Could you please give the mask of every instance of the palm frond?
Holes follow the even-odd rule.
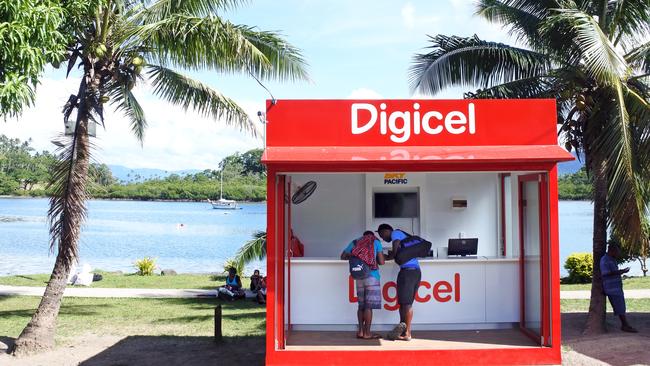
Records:
[[[539,39],[538,29],[541,22],[548,13],[548,6],[554,7],[558,4],[548,4],[545,6],[544,2],[540,1],[502,0],[479,0],[477,6],[476,14],[484,18],[490,22],[498,23],[509,30],[509,34],[515,36],[518,40],[523,40],[532,45]]]
[[[590,119],[586,133],[593,141],[590,152],[595,161],[605,161],[606,165],[605,173],[608,183],[608,194],[609,220],[616,235],[628,243],[640,243],[645,240],[640,221],[645,212],[645,204],[643,200],[643,186],[636,176],[639,170],[638,161],[635,156],[633,136],[627,107],[619,102],[624,100],[622,93],[615,90],[607,92],[599,102],[599,108]]]
[[[247,41],[260,51],[270,63],[270,67],[260,67],[256,64],[249,65],[249,71],[259,78],[267,79],[297,81],[302,80],[308,80],[309,78],[306,68],[306,63],[301,54],[300,50],[288,43],[278,34],[274,32],[256,30],[252,27],[240,26],[238,28]]]
[[[566,37],[574,37],[575,47],[558,51],[571,55],[579,52],[586,71],[600,84],[613,86],[620,83],[622,79],[626,78],[631,71],[625,60],[617,51],[597,22],[592,16],[577,9],[554,9],[552,14],[546,19],[541,28],[542,36],[556,34],[558,26],[568,30]]]
[[[176,0],[159,0],[148,6],[143,8],[138,15],[146,22],[154,22],[164,19],[173,14],[185,14],[195,16],[205,16],[217,14],[221,12],[233,10],[248,2],[247,0],[184,0],[180,1]]]
[[[266,255],[266,231],[259,231],[254,234],[252,239],[245,243],[238,251],[234,259],[234,261],[243,267],[244,265],[256,260],[262,260]]]
[[[173,104],[181,106],[186,110],[191,109],[205,116],[210,117],[216,120],[221,120],[228,125],[237,127],[242,130],[250,132],[253,136],[257,136],[258,131],[256,127],[244,110],[233,101],[207,85],[186,76],[164,67],[163,66],[148,66],[148,74],[151,79],[154,94],[164,99]]]
[[[480,89],[475,92],[466,93],[466,98],[477,99],[492,99],[515,98],[554,98],[556,94],[552,88],[553,84],[552,78],[547,76],[534,76],[536,77],[524,78],[500,84],[484,89]]]
[[[87,124],[78,118],[76,132],[72,137],[62,136],[57,141],[57,159],[51,174],[51,180],[47,188],[53,189],[48,214],[50,241],[50,248],[53,252],[57,246],[59,255],[63,260],[65,265],[68,269],[78,257],[78,242],[81,228],[87,216],[85,201],[89,198],[86,188],[91,146],[86,133]]]
[[[628,43],[632,40],[637,40],[645,34],[647,36],[650,31],[650,3],[646,0],[617,0],[608,2],[608,25],[607,30],[610,38],[616,46],[620,40],[624,40],[624,43]]]
[[[121,84],[114,84],[107,95],[111,98],[110,104],[115,106],[115,111],[120,112],[126,117],[128,118],[131,130],[141,145],[143,145],[145,132],[148,125],[144,111],[139,103],[137,99],[127,85]]]
[[[540,53],[499,43],[483,41],[476,36],[467,38],[454,36],[438,35],[430,38],[432,52],[416,55],[409,71],[409,80],[412,91],[418,91],[425,94],[435,94],[448,87],[455,86],[476,86],[483,88],[520,79],[529,78],[543,75],[552,67],[548,57]]]
[[[650,73],[650,41],[642,44],[631,50],[625,55],[625,59],[631,66],[640,69],[644,73]]]
[[[155,63],[190,69],[214,69],[224,72],[245,72],[248,65],[256,65],[270,67],[270,63],[263,53],[251,44],[240,31],[240,27],[216,16],[200,17],[175,14],[157,22],[145,24],[140,29],[138,35],[142,44],[153,50],[150,55]]]

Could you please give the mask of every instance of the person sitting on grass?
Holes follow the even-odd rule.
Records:
[[[266,304],[266,282],[265,277],[261,277],[259,270],[256,269],[251,277],[251,281],[250,288],[253,293],[256,294],[255,300],[260,304]]]
[[[603,291],[608,298],[615,314],[619,316],[621,323],[621,330],[625,332],[636,333],[639,332],[629,324],[626,318],[626,307],[624,295],[621,275],[630,271],[629,267],[619,270],[616,259],[620,256],[620,249],[615,243],[610,243],[606,254],[601,258],[600,263],[603,285]]]
[[[245,294],[240,277],[237,274],[237,270],[233,267],[228,270],[229,274],[226,278],[226,284],[218,289],[218,297],[222,299],[231,301],[245,298]]]

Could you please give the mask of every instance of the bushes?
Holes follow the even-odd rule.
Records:
[[[153,275],[156,268],[156,260],[153,258],[149,257],[145,257],[145,258],[138,260],[134,263],[135,268],[138,270],[136,274],[143,276],[149,276]]]
[[[573,253],[568,256],[564,265],[564,268],[568,271],[569,275],[564,279],[566,283],[588,283],[591,281],[593,273],[593,257],[591,253]]]

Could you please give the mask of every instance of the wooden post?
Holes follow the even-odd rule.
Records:
[[[219,344],[222,340],[222,308],[221,304],[220,304],[215,307],[214,314],[214,342]]]

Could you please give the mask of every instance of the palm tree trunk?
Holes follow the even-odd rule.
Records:
[[[593,271],[590,302],[588,317],[583,334],[603,334],[606,330],[605,323],[606,305],[605,296],[603,291],[601,271],[600,270],[600,260],[605,253],[607,242],[607,192],[608,187],[605,169],[605,161],[595,164],[593,171],[594,204],[593,247]]]
[[[74,152],[69,163],[69,171],[67,175],[66,190],[70,196],[62,199],[72,201],[76,199],[75,203],[65,202],[61,215],[61,224],[62,230],[58,240],[58,249],[57,256],[52,273],[38,308],[29,322],[16,341],[12,353],[19,356],[36,353],[53,348],[56,326],[56,322],[71,266],[76,259],[77,246],[82,222],[77,219],[79,210],[84,210],[83,204],[85,197],[87,176],[90,157],[90,147],[87,131],[89,120],[83,113],[88,110],[80,107],[76,133],[73,139],[73,146]]]

